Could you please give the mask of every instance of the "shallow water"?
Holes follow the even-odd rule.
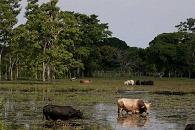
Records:
[[[149,115],[145,116],[134,115],[128,114],[123,113],[123,117],[118,117],[117,108],[117,103],[106,103],[101,102],[97,103],[92,102],[90,103],[82,103],[74,101],[65,100],[61,100],[62,95],[65,96],[63,92],[55,91],[41,91],[31,90],[25,91],[19,90],[5,89],[1,89],[0,97],[1,101],[5,103],[5,108],[1,111],[2,115],[2,118],[9,127],[9,129],[24,129],[28,130],[35,129],[44,129],[51,128],[55,127],[59,129],[85,129],[89,128],[98,129],[104,129],[125,130],[129,129],[136,130],[184,130],[186,124],[191,123],[195,123],[195,105],[193,104],[195,95],[191,93],[180,94],[180,93],[175,94],[159,92],[155,93],[151,93],[148,91],[119,90],[114,99],[117,102],[117,99],[121,97],[132,98],[138,98],[142,99],[146,102],[152,102]],[[81,109],[84,113],[84,119],[80,120],[64,122],[60,123],[60,122],[53,123],[46,121],[42,121],[42,107],[50,103],[55,104],[59,104],[72,105],[73,107]]]

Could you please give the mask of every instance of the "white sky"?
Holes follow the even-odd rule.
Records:
[[[153,40],[158,34],[167,33],[177,31],[177,28],[174,27],[181,22],[185,22],[187,18],[195,18],[195,0],[59,0],[58,5],[63,11],[72,11],[81,13],[89,15],[94,14],[98,15],[98,19],[99,19],[101,23],[108,23],[109,30],[113,32],[112,36],[124,41],[131,47],[136,46],[134,47],[139,47],[144,48],[148,47],[149,42]],[[25,19],[23,17],[24,9],[26,6],[26,0],[22,0],[22,5],[23,9],[21,15],[17,18],[19,18],[19,24],[25,22]],[[50,0],[38,0],[42,3],[48,2]]]

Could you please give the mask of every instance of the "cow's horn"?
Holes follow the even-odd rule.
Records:
[[[145,106],[140,107],[143,108],[145,108]]]

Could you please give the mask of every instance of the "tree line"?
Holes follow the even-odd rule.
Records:
[[[95,71],[109,71],[120,72],[121,74],[129,72],[140,72],[144,75],[149,75],[159,74],[165,76],[175,76],[188,77],[190,78],[195,76],[195,63],[194,59],[195,55],[195,19],[190,18],[175,27],[178,28],[178,32],[168,33],[164,33],[157,36],[149,43],[149,47],[145,48],[129,47],[126,42],[112,36],[112,33],[109,29],[108,23],[101,23],[96,14],[89,15],[67,11],[63,11],[57,6],[58,0],[51,0],[49,2],[39,5],[37,0],[27,0],[26,12],[24,16],[27,20],[27,22],[16,27],[15,26],[18,22],[17,16],[20,14],[21,9],[20,0],[1,0],[0,5],[0,80],[4,79],[9,80],[19,79],[29,77],[37,79],[41,79],[44,81],[57,78],[71,77],[92,76]]]

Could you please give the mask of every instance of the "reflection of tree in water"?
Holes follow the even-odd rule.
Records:
[[[150,123],[150,121],[148,116],[144,116],[137,114],[124,114],[126,115],[122,115],[118,116],[117,120],[117,124],[122,126],[125,127],[131,128],[142,127],[145,125],[149,125]]]

